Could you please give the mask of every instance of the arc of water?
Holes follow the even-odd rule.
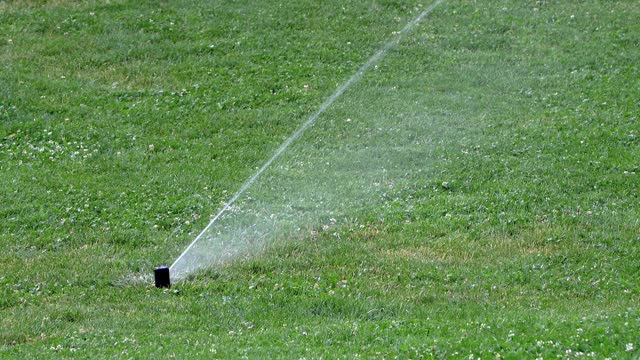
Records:
[[[288,147],[316,122],[319,117],[339,98],[351,87],[359,81],[367,70],[380,61],[386,54],[390,50],[397,46],[404,34],[408,32],[414,27],[427,15],[446,0],[437,0],[426,8],[415,18],[409,22],[389,40],[377,51],[347,80],[330,96],[321,104],[317,111],[312,114],[277,150],[262,166],[255,174],[248,179],[234,195],[211,220],[208,224],[196,237],[174,262],[170,267],[170,271],[177,264],[204,235],[213,225],[260,176],[268,167],[286,151]]]

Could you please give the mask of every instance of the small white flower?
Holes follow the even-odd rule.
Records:
[[[632,343],[627,343],[625,347],[627,352],[630,352],[634,350],[634,344]]]

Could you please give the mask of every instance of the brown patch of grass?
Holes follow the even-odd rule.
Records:
[[[479,261],[485,261],[489,259],[523,257],[541,254],[550,255],[557,250],[557,245],[546,243],[545,240],[548,236],[546,231],[534,230],[514,237],[503,235],[493,235],[477,240],[472,240],[462,234],[452,234],[444,238],[431,242],[427,240],[416,246],[405,246],[401,248],[385,249],[372,249],[384,257],[406,259],[417,261],[430,261],[460,263]]]

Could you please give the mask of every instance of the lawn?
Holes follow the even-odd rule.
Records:
[[[249,249],[248,255],[196,273],[168,289],[155,289],[150,276],[155,266],[173,262],[223,205],[330,96],[408,23],[432,3],[411,0],[313,1],[39,1],[0,1],[0,357],[13,358],[264,358],[637,358],[640,354],[640,67],[640,8],[635,1],[506,1],[444,1],[410,31],[335,102],[262,176],[239,202],[257,218],[301,220],[301,230]],[[293,214],[321,202],[310,218]]]

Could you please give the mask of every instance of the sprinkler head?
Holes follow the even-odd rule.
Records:
[[[171,286],[170,281],[170,272],[168,267],[166,266],[159,266],[161,267],[156,267],[154,270],[155,282],[155,286],[158,288],[168,288]]]

